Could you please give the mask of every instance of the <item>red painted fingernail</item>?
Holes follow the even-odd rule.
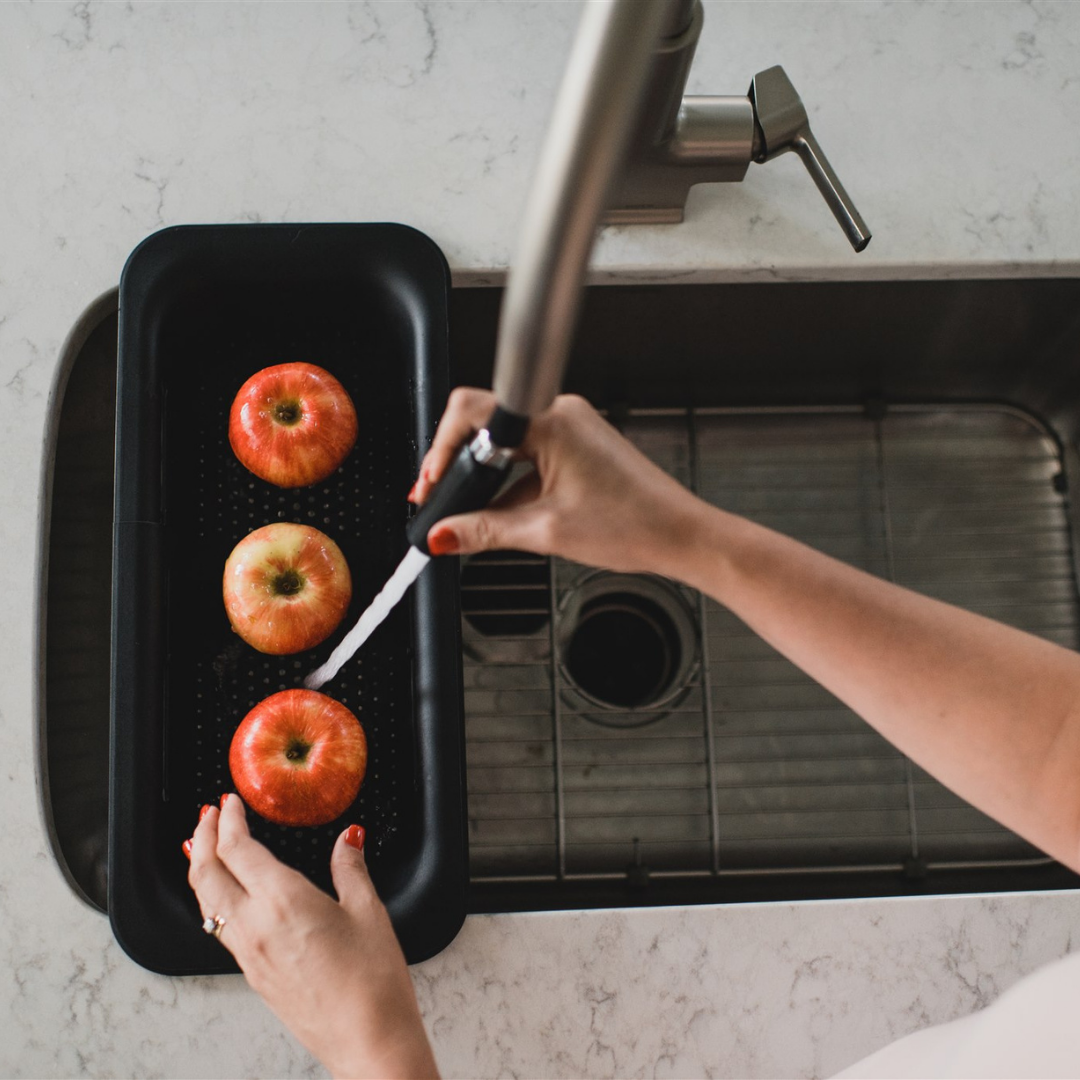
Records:
[[[211,806],[208,804],[202,806],[199,815],[198,820],[200,824],[210,810]]]
[[[223,810],[227,799],[230,797],[230,793],[224,793],[221,797],[220,802],[220,806]]]
[[[366,834],[365,829],[361,826],[353,824],[348,827],[345,836],[345,842],[359,851],[363,850]]]
[[[183,852],[190,862],[193,843],[191,839],[187,839],[182,845]]]
[[[415,482],[414,482],[406,498],[409,503],[414,502],[418,486],[419,486],[419,479]]]
[[[428,536],[428,547],[431,554],[435,556],[454,554],[460,550],[460,542],[455,532],[447,526],[435,525]]]

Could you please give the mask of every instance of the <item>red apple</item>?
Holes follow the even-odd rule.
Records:
[[[351,399],[341,383],[326,370],[308,363],[291,362],[265,368],[248,379],[237,394],[230,411],[229,441],[238,459],[248,470],[267,482],[286,488],[309,486],[325,479],[336,470],[356,443],[358,419]]]
[[[291,826],[312,826],[325,824],[340,816],[354,802],[365,774],[367,759],[366,737],[360,723],[347,707],[325,695],[311,690],[295,689],[276,693],[260,702],[246,715],[234,735],[230,746],[229,767],[239,795],[257,814],[274,823]]]
[[[256,529],[237,544],[224,565],[223,592],[226,611],[234,631],[260,652],[278,655],[308,650],[326,639],[343,619],[351,598],[351,577],[345,558],[335,541],[311,526],[281,522]]]

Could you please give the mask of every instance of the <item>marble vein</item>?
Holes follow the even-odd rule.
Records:
[[[12,566],[36,566],[45,428],[64,338],[88,303],[116,284],[128,252],[157,227],[204,221],[402,220],[431,235],[448,256],[457,284],[500,284],[513,250],[521,206],[581,5],[566,3],[423,3],[127,4],[83,1],[0,4],[0,397],[6,418],[0,428],[0,545]],[[793,155],[751,169],[744,184],[695,188],[682,226],[605,229],[590,280],[602,283],[1080,275],[1080,143],[1061,134],[1080,130],[1080,4],[1064,3],[706,3],[706,24],[688,89],[694,93],[743,93],[753,72],[781,61],[802,92],[821,142],[876,234],[868,251],[855,258]],[[473,917],[449,951],[414,970],[414,981],[447,1076],[823,1076],[918,1026],[957,1017],[995,998],[1025,972],[1071,950],[1080,899],[1059,895]],[[322,1076],[322,1071],[238,979],[166,980],[135,967],[114,943],[107,922],[73,896],[50,854],[36,799],[34,582],[31,572],[6,580],[10,618],[0,621],[0,665],[4,673],[0,925],[0,1076]]]

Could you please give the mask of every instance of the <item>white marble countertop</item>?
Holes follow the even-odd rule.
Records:
[[[2,769],[0,773],[0,958],[9,977],[0,981],[2,1075],[228,1076],[320,1073],[238,978],[165,980],[128,962],[103,919],[73,897],[49,854],[39,811],[35,752],[33,611],[43,437],[61,344],[82,309],[116,282],[128,251],[158,227],[189,222],[395,220],[415,225],[442,246],[459,281],[489,281],[507,267],[525,187],[579,10],[575,3],[104,3],[0,4],[0,456],[8,612],[0,627]],[[751,170],[745,184],[695,189],[682,226],[608,229],[597,251],[595,280],[1064,275],[1080,271],[1080,64],[1080,5],[1070,3],[706,2],[706,25],[689,91],[743,93],[754,71],[782,62],[805,97],[817,135],[876,236],[856,258],[793,155]],[[1057,894],[474,917],[446,953],[413,970],[443,1069],[450,1075],[821,1075],[840,1068],[895,1036],[983,1005],[1023,973],[1070,950],[1080,897]]]

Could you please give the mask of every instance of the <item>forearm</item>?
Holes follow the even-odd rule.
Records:
[[[355,1080],[362,1077],[377,1077],[383,1080],[438,1080],[439,1074],[430,1046],[425,1038],[417,1038],[409,1044],[395,1047],[380,1056],[373,1055],[367,1047],[360,1053],[352,1056],[344,1055],[341,1061],[330,1064],[328,1068],[335,1080]]]
[[[875,578],[772,531],[722,511],[703,507],[691,540],[663,569],[718,601],[952,790],[1073,868],[1079,869],[1080,767],[1080,656],[1059,646]]]

